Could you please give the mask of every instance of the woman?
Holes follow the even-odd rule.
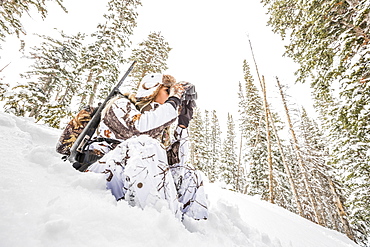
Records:
[[[89,148],[99,155],[104,157],[89,167],[89,171],[105,173],[107,178],[107,187],[118,200],[122,199],[126,200],[132,205],[143,207],[147,205],[155,205],[165,200],[176,216],[180,217],[184,214],[195,219],[204,219],[208,218],[207,202],[200,173],[192,165],[187,163],[188,143],[188,134],[187,127],[192,114],[192,109],[184,106],[178,118],[178,114],[182,96],[185,90],[184,85],[176,82],[172,75],[150,74],[142,78],[136,95],[119,96],[111,100],[104,109],[101,122],[95,135],[95,139],[106,141],[94,142]],[[170,127],[179,118],[174,134],[175,140],[171,142],[169,133]],[[121,144],[115,144],[117,139]]]

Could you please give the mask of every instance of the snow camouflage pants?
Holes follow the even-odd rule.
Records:
[[[173,165],[168,165],[166,151],[160,146],[160,142],[146,135],[142,135],[137,137],[133,137],[121,143],[113,150],[108,153],[100,160],[89,167],[89,171],[97,172],[106,174],[107,186],[111,191],[117,200],[123,199],[129,202],[130,205],[135,205],[143,208],[148,205],[154,205],[161,200],[165,200],[170,210],[179,218],[184,214],[195,219],[204,219],[208,218],[207,199],[204,190],[203,182],[200,173],[190,164],[183,165],[183,161]],[[180,160],[185,156],[180,153]]]

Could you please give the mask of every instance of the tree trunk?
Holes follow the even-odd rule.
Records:
[[[276,128],[274,124],[270,110],[268,108],[269,114],[269,116],[274,134],[276,138],[280,154],[281,154],[283,164],[287,174],[290,185],[296,204],[298,212],[300,216],[304,217],[304,216],[301,204],[299,200],[298,194],[293,178],[291,171],[286,161],[286,157],[284,153],[280,139]]]
[[[327,177],[332,193],[334,197],[335,201],[334,200],[337,210],[337,212],[343,225],[346,234],[351,240],[355,240],[353,233],[346,218],[344,217],[347,215],[344,208],[339,196],[338,195],[335,188],[334,184],[330,177]]]
[[[293,143],[293,147],[296,153],[298,159],[298,163],[302,174],[305,187],[308,194],[309,199],[314,212],[316,223],[323,225],[323,221],[319,212],[317,204],[314,198],[313,192],[311,187],[309,181],[303,161],[297,139],[290,116],[285,97],[280,83],[277,77],[276,76],[277,82],[282,99],[283,103],[283,104],[286,114],[290,132],[292,136]]]
[[[92,106],[94,102],[95,97],[99,83],[97,79],[93,85],[93,88],[88,101],[88,105]],[[92,81],[93,73],[94,72],[90,71],[87,82],[86,84],[87,84]],[[94,77],[96,78],[101,72],[97,72],[99,73]]]
[[[267,106],[268,108],[267,101],[264,77],[262,75],[262,80],[261,80],[257,64],[255,58],[251,42],[252,41],[248,40],[249,42],[253,60],[255,65],[258,78],[264,95],[264,106],[265,110],[266,128],[267,143],[268,153],[268,158],[267,156],[269,171],[269,201],[274,204],[273,184],[273,174],[272,159],[271,150],[270,135],[269,124]],[[257,139],[256,141],[256,146],[257,144]],[[262,121],[262,117],[261,115],[261,119]]]
[[[241,188],[239,183],[240,183],[241,163],[242,148],[242,144],[243,134],[241,133],[240,143],[239,152],[237,171],[236,187],[236,191],[241,191]]]
[[[265,116],[266,128],[267,148],[268,153],[267,155],[267,159],[269,171],[269,201],[274,204],[274,194],[273,175],[273,166],[272,159],[271,140],[271,136],[269,124],[269,116],[267,99],[266,92],[266,86],[264,76],[262,76],[262,80],[261,85],[263,93]]]
[[[257,128],[257,133],[255,142],[253,146],[254,147],[256,147],[259,142],[260,136],[260,132],[263,116],[263,114],[261,114]]]
[[[43,102],[41,103],[46,104],[48,100],[49,101],[50,101],[51,87],[50,85],[52,85],[52,79],[53,78],[49,77],[47,82],[43,84],[43,86],[41,90],[44,94],[47,99]],[[37,121],[39,115],[42,108],[42,105],[36,105],[31,111],[29,115],[29,117],[34,117],[36,120]]]

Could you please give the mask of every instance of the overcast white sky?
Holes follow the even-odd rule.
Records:
[[[199,95],[198,105],[201,109],[216,110],[224,132],[228,111],[233,114],[234,120],[238,120],[237,111],[237,94],[239,81],[243,82],[242,63],[245,58],[251,66],[252,72],[255,73],[255,67],[253,63],[248,41],[248,37],[251,39],[260,74],[265,76],[269,98],[277,97],[275,76],[279,77],[282,83],[292,85],[289,93],[295,96],[296,102],[305,105],[312,114],[309,86],[294,85],[294,71],[298,68],[290,59],[281,57],[284,51],[283,44],[279,36],[272,33],[266,25],[268,18],[265,14],[266,10],[258,0],[232,0],[228,1],[214,0],[189,0],[185,1],[177,0],[142,0],[143,6],[139,8],[138,26],[132,39],[134,46],[145,39],[151,31],[160,31],[173,49],[170,53],[168,62],[169,70],[165,72],[172,75],[179,81],[184,80],[195,84]],[[70,13],[64,14],[59,8],[51,9],[49,15],[45,21],[41,21],[38,17],[28,18],[25,26],[28,33],[28,39],[32,39],[32,32],[44,34],[50,33],[55,26],[69,34],[80,32],[90,33],[94,30],[104,11],[106,1],[78,0],[64,0],[65,5]],[[0,68],[9,62],[13,62],[6,70],[16,73],[22,72],[17,64],[17,57],[14,53],[18,48],[18,41],[14,38],[4,45],[1,52]],[[278,101],[272,105],[278,106]],[[34,45],[30,41],[28,45]]]

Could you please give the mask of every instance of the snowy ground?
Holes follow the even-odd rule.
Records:
[[[32,123],[32,119],[18,118],[0,112],[0,137],[3,144],[0,147],[0,247],[24,246],[28,247],[37,246],[87,246],[91,247],[96,246],[139,246],[213,246],[300,247],[331,247],[358,246],[343,235],[317,225],[270,203],[248,196],[224,190],[213,184],[206,184],[210,205],[210,218],[206,221],[195,221],[187,218],[181,223],[165,208],[148,208],[142,209],[131,207],[124,201],[116,202],[110,192],[105,190],[104,177],[98,174],[76,172],[68,163],[63,162],[55,151],[55,144],[61,131]]]

